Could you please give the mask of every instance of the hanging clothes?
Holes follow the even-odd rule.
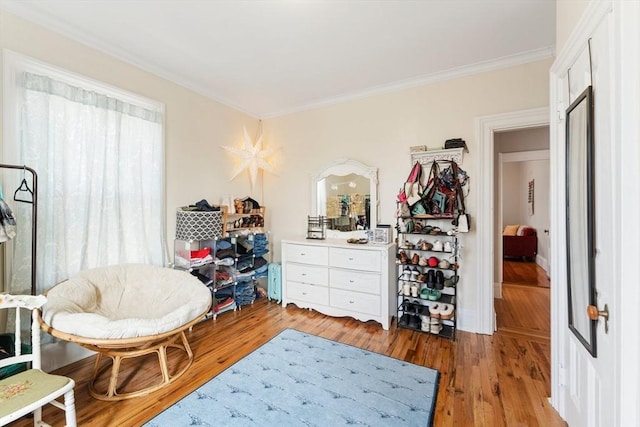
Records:
[[[10,208],[3,198],[2,188],[0,186],[0,243],[8,241],[16,236],[16,222],[13,216],[13,214]]]

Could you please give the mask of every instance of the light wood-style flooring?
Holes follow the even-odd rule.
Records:
[[[375,322],[360,322],[350,318],[334,318],[290,305],[286,308],[263,299],[239,311],[221,314],[216,320],[207,320],[195,326],[188,336],[196,356],[193,364],[184,376],[169,386],[148,396],[117,402],[101,402],[89,396],[86,382],[94,363],[93,357],[60,369],[59,373],[70,376],[78,382],[75,391],[78,423],[82,426],[139,426],[261,345],[286,328],[292,328],[439,370],[441,374],[434,426],[490,426],[564,426],[564,423],[548,402],[550,390],[550,373],[549,344],[500,333],[491,336],[458,332],[456,342],[427,334],[393,327],[386,332]],[[153,361],[125,363],[122,374],[128,384],[150,383],[155,372]],[[47,409],[44,416],[55,426],[64,425],[60,411]],[[15,426],[33,425],[31,420],[20,420]],[[216,410],[213,406],[210,411],[215,414]]]
[[[549,278],[544,270],[534,262],[530,262],[509,260],[503,260],[503,283],[527,284],[540,287],[549,288],[550,286],[550,282]]]
[[[550,281],[544,270],[534,262],[504,261],[503,270],[502,298],[493,300],[496,313],[497,327],[499,333],[523,337],[527,339],[540,341],[548,344],[550,340]]]

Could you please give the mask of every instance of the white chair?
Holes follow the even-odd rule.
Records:
[[[0,380],[0,427],[33,412],[34,426],[49,426],[42,419],[42,407],[48,403],[65,411],[66,425],[70,427],[76,427],[76,418],[74,392],[75,382],[70,378],[45,373],[41,369],[40,328],[37,320],[39,308],[46,302],[46,296],[35,296],[0,294],[0,309],[6,309],[15,308],[15,355],[4,359],[0,359],[0,368],[21,363],[31,363],[30,369]],[[21,339],[20,314],[22,310],[31,312],[31,354],[21,354]],[[60,396],[64,396],[64,404],[57,400]]]

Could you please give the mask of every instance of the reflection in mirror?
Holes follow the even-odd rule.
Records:
[[[370,186],[369,179],[355,174],[349,174],[344,176],[330,175],[318,181],[317,186],[318,201],[323,200],[318,206],[325,209],[325,213],[319,213],[327,218],[327,228],[331,230],[349,231],[370,229]]]
[[[596,357],[596,322],[589,319],[587,315],[587,306],[596,304],[595,291],[594,230],[593,169],[593,111],[591,85],[567,109],[566,122],[566,184],[567,270],[569,322],[569,328],[592,355]]]
[[[371,167],[354,160],[340,159],[332,163],[312,178],[312,188],[314,193],[312,199],[312,214],[327,217],[327,223],[328,237],[342,237],[349,233],[355,233],[373,228],[377,225],[377,168]]]

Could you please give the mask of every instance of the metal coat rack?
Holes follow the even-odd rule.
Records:
[[[35,170],[25,165],[20,165],[0,164],[0,169],[12,169],[26,171],[30,172],[32,176],[32,188],[30,188],[25,176],[23,176],[21,183],[17,190],[14,193],[13,197],[16,202],[27,203],[32,205],[32,229],[31,272],[31,294],[36,296],[36,276],[37,232],[37,174]]]

